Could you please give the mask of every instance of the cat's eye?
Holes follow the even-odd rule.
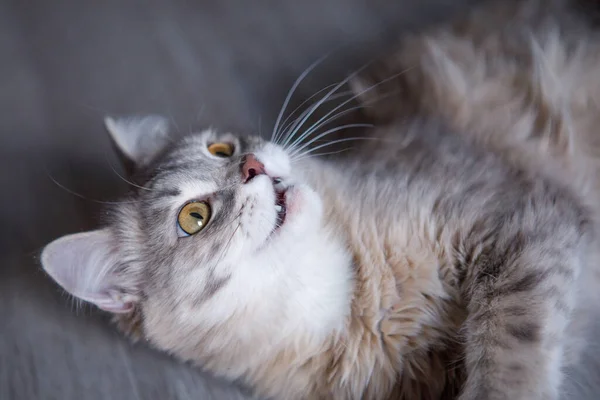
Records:
[[[178,217],[178,223],[180,228],[188,235],[193,235],[201,231],[206,226],[210,219],[211,215],[211,209],[208,203],[203,201],[199,202],[194,201],[187,204],[180,210]]]
[[[213,155],[218,157],[227,158],[232,156],[234,152],[234,150],[233,145],[232,145],[228,143],[213,143],[208,146],[208,151]]]

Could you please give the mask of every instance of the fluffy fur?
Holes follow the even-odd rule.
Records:
[[[112,121],[106,124],[125,155],[135,161],[138,189],[113,211],[111,223],[102,230],[60,238],[45,248],[41,261],[49,274],[70,292],[118,315],[122,328],[156,346],[215,373],[251,386],[258,394],[276,398],[393,399],[557,399],[560,393],[563,368],[578,361],[588,310],[597,287],[596,227],[598,208],[596,124],[598,103],[596,60],[600,54],[592,25],[565,1],[494,2],[454,24],[415,38],[404,38],[397,51],[351,84],[362,101],[375,102],[373,117],[378,121],[372,140],[352,155],[331,161],[294,157],[294,149],[258,139],[206,131],[173,144],[165,140],[166,125],[155,117]],[[205,229],[190,238],[182,234],[176,223],[178,210],[191,199],[210,199],[214,214]],[[245,183],[239,166],[250,152],[263,163],[266,172]],[[214,141],[233,143],[236,152],[229,158],[212,157],[206,147]],[[276,191],[286,187],[287,217],[277,232]],[[384,80],[402,70],[408,71],[393,80]],[[372,89],[373,82],[387,82]]]

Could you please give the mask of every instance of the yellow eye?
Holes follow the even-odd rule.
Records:
[[[208,146],[208,150],[212,155],[225,158],[230,157],[233,155],[234,149],[232,145],[227,143],[213,143]]]
[[[211,210],[209,204],[205,202],[190,202],[183,207],[179,213],[178,218],[178,223],[182,230],[189,235],[193,235],[201,231],[206,226],[210,219],[211,215]]]

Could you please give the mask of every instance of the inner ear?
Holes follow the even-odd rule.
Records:
[[[151,115],[141,117],[137,116],[117,118],[106,117],[104,121],[107,130],[117,151],[125,166],[128,174],[150,163],[159,153],[163,151],[170,141],[168,120],[161,116]]]
[[[132,311],[137,298],[136,283],[121,265],[118,253],[112,233],[107,229],[98,230],[64,236],[52,242],[45,247],[41,256],[41,262],[44,269],[61,287],[74,296],[91,303],[104,310],[115,313],[123,313]]]

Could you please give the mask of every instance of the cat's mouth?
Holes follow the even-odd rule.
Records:
[[[285,196],[287,189],[280,190],[276,188],[275,193],[275,210],[277,214],[276,222],[274,232],[278,230],[282,226],[285,221],[287,211],[286,207]]]

